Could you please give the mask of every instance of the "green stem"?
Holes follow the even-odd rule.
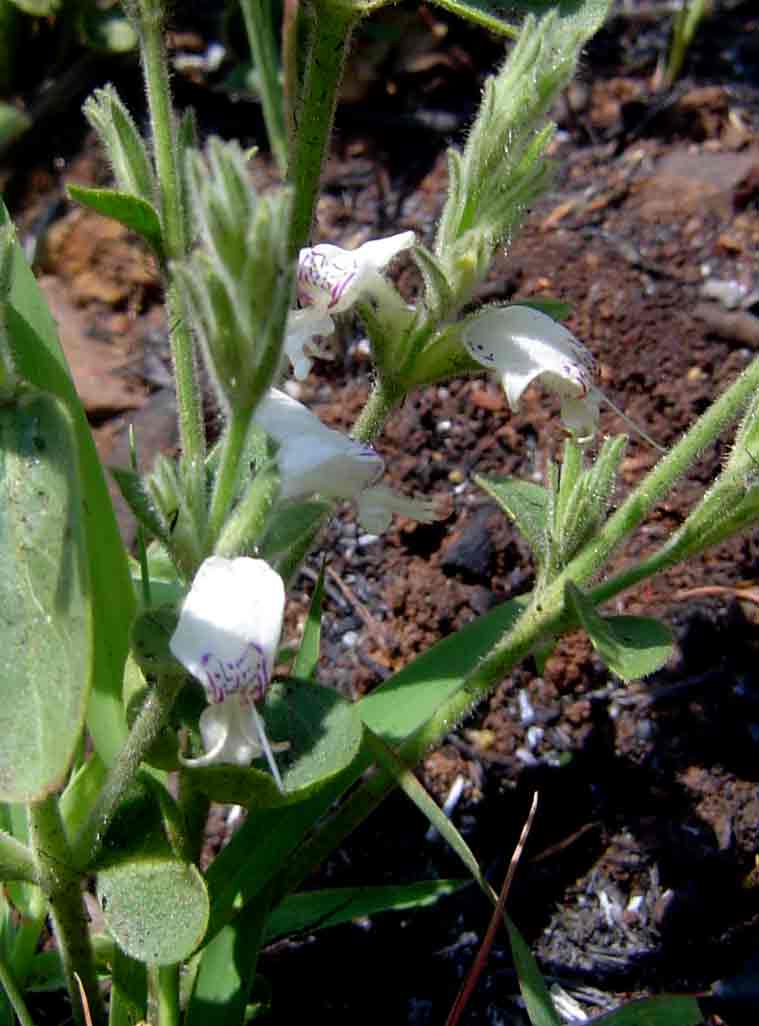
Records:
[[[37,865],[34,857],[28,848],[14,837],[4,831],[0,831],[0,881],[4,882],[18,880],[37,884]]]
[[[142,63],[147,95],[159,192],[159,204],[167,265],[185,259],[187,252],[182,183],[179,166],[175,122],[172,109],[167,57],[164,38],[162,5],[154,0],[138,0],[138,23]],[[200,478],[205,456],[202,411],[193,342],[184,320],[182,308],[175,288],[169,284],[166,299],[170,342],[174,366],[179,414],[180,439],[184,458],[194,470],[194,476]]]
[[[221,533],[225,520],[235,498],[240,462],[247,438],[251,419],[250,409],[238,410],[232,409],[223,444],[219,467],[215,480],[209,515],[206,548],[208,552],[212,551]]]
[[[184,676],[171,677],[159,677],[146,699],[115,762],[108,772],[96,804],[73,844],[74,863],[84,869],[92,865],[101,848],[108,828],[118,807],[137,773],[145,755],[155,741],[167,720],[176,695],[184,683]]]
[[[180,968],[178,964],[158,967],[156,974],[156,986],[158,1017],[158,1026],[179,1026],[181,1017],[179,995]]]
[[[285,130],[284,114],[274,31],[271,16],[271,3],[267,0],[240,0],[246,31],[254,62],[259,78],[260,95],[265,123],[272,153],[282,174],[286,174],[288,162],[287,140]]]
[[[362,442],[370,443],[380,434],[389,415],[402,399],[404,392],[399,388],[394,388],[388,383],[387,379],[380,376],[376,381],[366,403],[354,425],[351,433],[353,437]]]
[[[21,1026],[36,1026],[28,1010],[24,1001],[23,996],[10,970],[4,961],[0,958],[0,984],[5,992],[9,1002],[10,1003]]]
[[[295,189],[293,216],[290,227],[290,252],[293,257],[308,243],[319,191],[322,167],[330,138],[339,87],[352,32],[361,14],[348,3],[344,4],[337,0],[311,0],[312,23],[300,105],[296,120],[295,146],[290,169],[290,180]]]
[[[48,899],[53,928],[75,1020],[78,1024],[84,1024],[86,1017],[77,981],[78,976],[85,991],[93,1024],[105,1023],[105,1011],[99,991],[89,930],[89,922],[83,899],[80,876],[75,869],[56,797],[50,797],[28,806],[30,842],[35,855],[40,886]]]

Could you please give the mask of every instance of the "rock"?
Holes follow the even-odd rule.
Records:
[[[490,504],[481,508],[468,520],[461,529],[456,531],[444,548],[440,565],[446,575],[460,575],[466,583],[486,583],[490,579],[495,552],[495,547],[491,532],[491,521],[496,512],[494,507]]]

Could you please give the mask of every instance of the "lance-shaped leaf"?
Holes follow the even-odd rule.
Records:
[[[157,506],[139,474],[129,469],[111,466],[110,471],[130,509],[138,522],[149,531],[151,535],[165,543],[171,540],[169,527]]]
[[[705,1015],[700,1008],[696,997],[688,995],[659,995],[652,997],[631,1001],[612,1011],[593,1018],[590,1022],[591,1026],[698,1026],[704,1021]]]
[[[87,555],[83,524],[76,439],[70,416],[61,402],[51,396],[39,393],[0,407],[0,639],[4,664],[0,680],[0,800],[16,802],[39,800],[63,783],[84,723],[93,643]]]
[[[164,257],[162,231],[159,216],[154,206],[140,196],[110,189],[88,188],[72,184],[68,186],[69,195],[79,204],[98,213],[115,220],[142,237],[153,250],[159,261],[163,261]]]
[[[474,482],[492,497],[513,521],[528,543],[537,561],[541,564],[546,561],[549,541],[548,529],[549,505],[548,492],[544,487],[534,483],[512,478],[488,478],[477,475]]]
[[[629,616],[602,617],[596,611],[591,601],[571,582],[567,582],[566,589],[567,602],[588,634],[595,649],[607,667],[624,681],[642,678],[660,669],[671,655],[673,644],[672,634],[667,626],[652,618]]]

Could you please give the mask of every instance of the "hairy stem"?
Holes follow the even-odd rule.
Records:
[[[163,12],[160,5],[151,0],[140,0],[138,7],[138,26],[142,64],[146,88],[159,192],[159,200],[166,264],[184,259],[188,255],[175,121],[172,109],[167,57],[164,39]],[[195,478],[200,476],[205,455],[202,412],[193,344],[175,288],[168,282],[166,299],[170,341],[176,384],[181,442],[184,460],[193,468]]]
[[[109,770],[96,804],[73,844],[73,852],[75,864],[85,869],[93,863],[100,851],[108,828],[127,790],[135,778],[142,761],[167,721],[173,702],[184,681],[182,676],[173,677],[167,676],[159,679],[148,695],[113,766]]]
[[[89,922],[83,899],[80,874],[75,870],[56,797],[50,797],[28,806],[30,842],[36,859],[39,883],[48,900],[51,919],[75,1022],[84,1026],[86,1018],[77,980],[78,976],[86,993],[92,1022],[98,1026],[106,1021],[105,1011],[99,991],[89,931]]]

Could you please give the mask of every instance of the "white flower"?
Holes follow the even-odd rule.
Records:
[[[372,446],[361,443],[338,431],[327,427],[307,407],[277,389],[271,389],[257,408],[253,419],[278,443],[277,460],[280,473],[280,494],[283,499],[298,499],[317,494],[327,498],[354,500],[358,502],[359,519],[365,530],[376,534],[386,529],[394,512],[425,522],[438,519],[430,502],[405,498],[376,483],[384,472],[384,462]]]
[[[234,559],[212,556],[203,562],[183,603],[177,627],[169,642],[172,653],[204,687],[209,706],[201,716],[200,728],[207,754],[197,760],[186,760],[188,765],[208,765],[219,761],[245,765],[264,752],[280,789],[282,782],[254,703],[262,699],[270,682],[282,628],[286,592],[282,579],[265,561],[243,557]]]
[[[313,337],[330,335],[334,330],[334,323],[331,317],[319,309],[292,310],[288,315],[286,332],[283,347],[293,369],[293,373],[296,379],[303,380],[307,377],[311,369],[313,357],[321,357],[325,354],[313,342]]]
[[[562,398],[562,417],[570,430],[582,431],[582,437],[590,437],[596,430],[599,396],[592,384],[595,368],[593,356],[568,330],[544,313],[526,306],[513,305],[504,307],[489,307],[479,312],[463,325],[462,338],[469,353],[477,361],[498,374],[511,408],[516,412],[523,392],[535,379]]]
[[[385,269],[396,255],[412,247],[415,242],[415,232],[407,231],[384,239],[370,240],[352,251],[330,244],[322,244],[300,250],[297,280],[299,295],[303,304],[324,312],[340,313],[350,308],[364,293],[372,291],[381,281],[380,272]]]

